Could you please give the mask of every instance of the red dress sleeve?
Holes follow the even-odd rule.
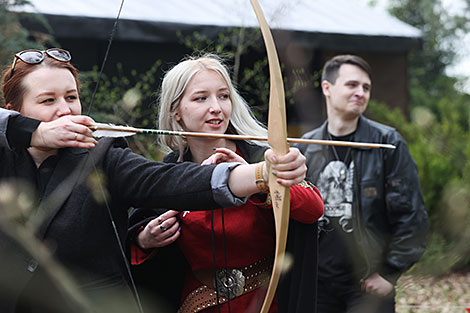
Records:
[[[152,258],[153,258],[156,253],[157,249],[157,248],[150,249],[146,250],[141,249],[133,240],[130,246],[130,250],[131,264],[134,265],[139,265]],[[136,237],[138,233],[144,229],[144,227],[141,227],[141,228],[137,230]]]
[[[311,224],[315,222],[323,215],[324,211],[324,204],[320,192],[316,186],[306,181],[304,181],[299,184],[290,187],[290,217],[293,219],[306,224]]]
[[[317,221],[324,213],[324,203],[318,188],[309,182],[304,181],[299,184],[290,187],[290,218],[306,224],[311,224]],[[272,209],[271,200],[270,195],[263,197],[260,193],[249,198],[248,201],[257,206],[266,208],[267,209]]]

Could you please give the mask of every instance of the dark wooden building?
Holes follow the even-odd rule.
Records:
[[[419,46],[421,35],[418,30],[400,21],[383,11],[366,6],[358,0],[260,0],[261,4],[272,28],[281,61],[284,65],[284,73],[288,78],[288,88],[295,87],[294,102],[288,106],[288,120],[290,136],[296,136],[320,124],[326,117],[321,91],[314,80],[327,59],[337,54],[352,53],[364,57],[373,67],[373,87],[372,98],[402,109],[406,112],[408,101],[407,74],[407,57],[410,50]],[[123,63],[127,68],[145,72],[158,58],[170,64],[179,61],[183,56],[192,52],[182,44],[177,33],[183,36],[198,33],[215,40],[220,32],[229,27],[259,27],[248,0],[176,0],[172,1],[154,0],[125,0],[106,69],[111,74],[117,62]],[[19,8],[28,11],[39,12],[45,16],[52,29],[56,40],[73,54],[73,62],[83,71],[102,63],[108,41],[121,0],[80,0],[62,0],[59,6],[47,0],[31,0],[35,8]],[[32,31],[38,25],[27,25]]]

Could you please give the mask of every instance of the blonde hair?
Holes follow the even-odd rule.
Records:
[[[219,56],[212,54],[207,54],[201,57],[189,57],[178,64],[165,74],[162,84],[159,100],[159,117],[158,126],[160,129],[175,130],[181,130],[180,124],[173,117],[178,110],[182,96],[189,82],[194,75],[205,70],[213,70],[220,74],[224,79],[228,86],[232,105],[232,112],[228,128],[226,133],[242,135],[259,136],[266,136],[267,132],[266,127],[255,118],[247,103],[238,93],[231,80],[227,69],[222,60]],[[179,151],[181,158],[188,145],[185,139],[179,136],[170,136],[164,135],[159,137],[159,143],[164,146],[174,151]],[[267,146],[267,142],[256,142],[256,144]]]

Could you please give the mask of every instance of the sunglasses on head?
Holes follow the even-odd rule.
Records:
[[[16,64],[18,59],[25,63],[33,65],[35,64],[39,64],[45,59],[46,55],[58,61],[63,62],[71,62],[71,54],[67,51],[62,49],[56,48],[51,48],[43,51],[39,50],[24,50],[16,54],[12,64],[9,79],[13,76],[14,70]]]

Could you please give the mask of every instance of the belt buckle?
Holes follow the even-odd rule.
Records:
[[[243,294],[245,286],[246,279],[241,270],[235,269],[222,269],[216,271],[216,276],[214,280],[214,286],[218,286],[217,291],[221,297],[227,298],[231,300]]]

